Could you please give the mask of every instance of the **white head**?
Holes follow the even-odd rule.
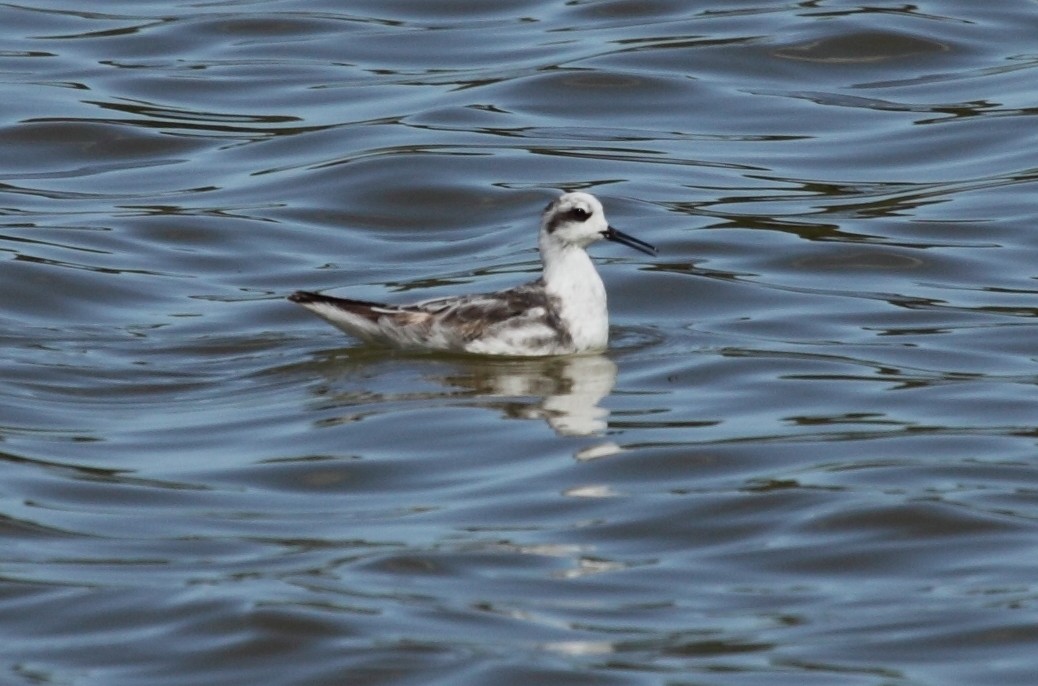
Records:
[[[656,255],[656,247],[610,227],[605,216],[603,206],[595,196],[582,192],[563,193],[545,208],[542,218],[540,238],[542,250],[558,250],[568,247],[585,248],[592,243],[603,238],[624,244],[652,255]]]

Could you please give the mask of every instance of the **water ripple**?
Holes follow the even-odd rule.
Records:
[[[1025,1],[891,5],[642,2],[361,2],[217,1],[192,5],[114,0],[97,9],[9,3],[0,7],[0,87],[7,95],[0,133],[0,348],[0,610],[0,681],[21,684],[661,683],[1032,684],[1035,671],[1036,324],[1033,4]],[[662,247],[657,260],[594,246],[610,295],[614,340],[607,356],[534,361],[407,354],[356,344],[284,301],[295,288],[329,289],[363,299],[405,300],[504,287],[536,277],[536,213],[560,189],[589,189],[604,199],[612,223]]]

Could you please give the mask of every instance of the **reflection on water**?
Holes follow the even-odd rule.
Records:
[[[408,396],[412,400],[450,398],[463,398],[473,406],[498,410],[503,417],[544,420],[559,436],[584,436],[601,435],[608,429],[609,410],[599,405],[612,391],[616,382],[617,365],[605,355],[586,355],[551,358],[499,359],[462,356],[407,355],[399,352],[371,348],[358,350],[358,354],[334,352],[323,356],[315,369],[324,377],[324,383],[316,390],[324,406],[338,405],[350,408],[400,400],[400,394],[382,394],[378,390],[363,387],[363,377],[355,374],[361,359],[367,364],[394,359],[406,359],[421,368],[424,380],[437,384],[434,388]],[[342,423],[349,415],[344,415],[335,422]]]
[[[608,426],[609,411],[598,404],[612,392],[616,381],[617,365],[604,355],[585,355],[546,360],[528,360],[473,364],[465,369],[469,374],[452,375],[444,381],[470,390],[480,399],[478,405],[499,407],[505,416],[544,419],[559,436],[589,436],[603,433]],[[506,398],[527,398],[532,396],[536,403],[500,401]]]

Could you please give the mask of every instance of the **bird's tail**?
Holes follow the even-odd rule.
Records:
[[[287,298],[304,307],[345,332],[365,340],[378,340],[385,337],[378,323],[378,319],[387,306],[378,303],[333,297],[306,291],[297,291]]]

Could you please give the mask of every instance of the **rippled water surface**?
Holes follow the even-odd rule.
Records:
[[[342,684],[1032,685],[1038,672],[1038,154],[1038,4],[1022,0],[899,3],[634,0],[487,2],[239,0],[78,3],[44,0],[0,5],[0,681],[4,684],[121,685]],[[589,189],[603,199],[613,224],[661,247],[658,259],[611,244],[593,247],[610,294],[612,345],[607,355],[551,360],[504,360],[407,354],[359,345],[284,298],[297,287],[394,302],[498,288],[535,278],[537,213],[561,189]]]

